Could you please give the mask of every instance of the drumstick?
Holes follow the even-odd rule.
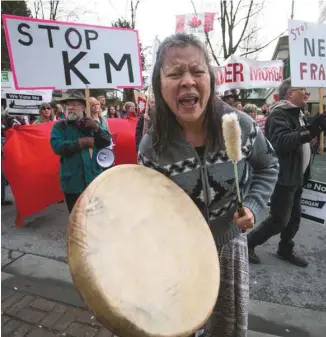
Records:
[[[223,115],[222,120],[223,137],[224,137],[227,155],[232,160],[234,168],[236,189],[237,193],[238,202],[237,209],[239,216],[241,217],[245,215],[245,211],[242,203],[238,175],[237,162],[241,160],[241,129],[239,123],[238,118],[236,113],[231,113]]]

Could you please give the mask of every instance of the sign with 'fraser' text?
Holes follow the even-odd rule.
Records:
[[[326,24],[319,24],[294,20],[289,20],[289,37],[290,57],[291,77],[292,85],[298,87],[326,87]]]
[[[51,89],[58,88],[62,89],[95,88],[135,88],[142,87],[142,80],[141,63],[138,32],[134,30],[109,27],[92,26],[81,24],[44,20],[7,15],[3,15],[3,19],[10,60],[16,89]]]
[[[283,80],[283,63],[281,60],[263,61],[254,60],[239,56],[231,55],[222,66],[215,68],[216,80],[216,91],[222,93],[227,90],[234,89],[246,89],[269,88],[274,88],[279,86]]]

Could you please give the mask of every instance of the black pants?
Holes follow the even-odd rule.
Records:
[[[65,198],[67,206],[69,213],[71,213],[74,206],[77,200],[81,194],[82,193],[77,193],[79,194],[65,194]]]
[[[270,216],[255,229],[248,234],[248,247],[253,248],[264,243],[271,237],[280,233],[281,240],[280,240],[278,253],[284,256],[289,256],[292,254],[294,245],[293,239],[299,228],[301,216],[301,197],[303,189],[302,186],[285,186],[277,184],[271,198]]]

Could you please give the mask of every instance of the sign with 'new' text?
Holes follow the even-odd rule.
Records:
[[[216,80],[216,91],[222,93],[227,90],[234,89],[245,89],[268,88],[274,88],[279,86],[283,80],[283,63],[281,60],[263,61],[254,60],[239,56],[231,55],[222,66],[215,68]]]
[[[326,24],[319,24],[294,20],[289,20],[289,37],[290,57],[291,77],[292,85],[298,87],[326,87]]]
[[[92,26],[80,24],[27,18],[7,15],[3,15],[3,19],[7,42],[11,65],[13,72],[16,89],[51,89],[58,88],[63,89],[96,88],[135,88],[142,87],[142,79],[140,51],[137,31],[117,28]]]

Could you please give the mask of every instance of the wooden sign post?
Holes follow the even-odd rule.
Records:
[[[88,87],[86,87],[85,91],[86,107],[86,114],[87,118],[91,118],[90,101],[90,91]],[[89,152],[91,159],[93,155],[93,149],[91,148],[89,148]]]
[[[322,114],[324,109],[323,110],[324,101],[323,103],[324,97],[324,90],[321,86],[321,88],[319,88],[319,113]],[[323,154],[324,152],[325,143],[324,140],[324,133],[323,131],[320,135],[320,153]]]

